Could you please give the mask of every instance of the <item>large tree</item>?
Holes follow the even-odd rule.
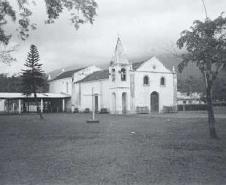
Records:
[[[8,25],[9,21],[16,24],[16,30],[20,38],[24,41],[29,35],[30,31],[37,28],[35,23],[31,22],[31,18],[32,12],[31,7],[37,3],[41,3],[41,1],[29,0],[0,0],[0,44],[8,45],[10,39],[12,35],[6,31],[5,26]],[[88,22],[92,24],[96,15],[97,3],[93,0],[42,0],[44,1],[48,18],[44,22],[48,24],[54,23],[55,20],[59,18],[60,14],[64,11],[69,11],[69,18],[72,23],[77,30],[80,25]]]
[[[182,55],[182,60],[178,67],[180,73],[188,63],[191,62],[195,63],[201,72],[203,76],[205,84],[207,104],[208,110],[208,116],[209,130],[211,138],[217,138],[217,135],[215,127],[215,119],[212,102],[212,91],[214,83],[216,80],[218,75],[222,70],[226,68],[226,18],[221,14],[220,16],[213,20],[206,18],[203,22],[199,20],[195,21],[189,30],[185,30],[181,33],[181,37],[177,41],[177,46],[181,49],[185,48],[186,53]]]
[[[204,87],[203,80],[197,77],[193,76],[189,76],[185,78],[178,78],[178,90],[182,92],[186,92],[187,94],[191,94],[195,92],[197,92],[203,94],[204,94]]]
[[[27,69],[23,70],[22,77],[22,91],[26,96],[33,94],[37,109],[37,111],[40,115],[41,120],[43,117],[39,107],[37,96],[37,92],[40,87],[44,86],[45,82],[45,78],[44,73],[42,70],[42,64],[39,64],[39,53],[37,48],[35,45],[31,45],[30,50],[28,53],[27,59],[25,65]]]

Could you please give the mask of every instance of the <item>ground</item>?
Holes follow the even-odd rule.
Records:
[[[103,115],[98,115],[99,124],[87,124],[86,121],[92,115],[86,114],[44,114],[45,120],[40,120],[38,115],[33,114],[27,115],[0,115],[0,184],[5,185],[15,185],[19,184],[28,185],[32,184],[37,185],[62,185],[66,184],[75,185],[147,185],[183,185],[187,184],[198,185],[202,184],[217,185],[225,184],[226,180],[226,118],[225,114],[218,114],[216,119],[217,121],[217,129],[220,139],[212,141],[209,137],[206,113],[176,113],[178,114],[150,115],[131,115],[125,116]]]

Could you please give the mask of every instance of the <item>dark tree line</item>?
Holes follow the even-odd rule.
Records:
[[[185,93],[186,93],[189,95],[194,92],[201,93],[203,96],[204,99],[206,95],[205,84],[204,80],[201,78],[196,77],[192,76],[190,76],[186,78],[178,78],[178,91]],[[218,76],[213,85],[212,93],[212,97],[213,101],[217,102],[218,101],[226,101],[226,74],[223,74]]]
[[[6,75],[8,74],[0,74],[0,92],[18,92],[23,93],[22,86],[22,80],[21,76],[16,75],[8,76]],[[45,73],[43,78],[45,79],[43,86],[38,88],[37,91],[37,92],[41,92],[45,93],[49,91],[48,90],[47,75]]]
[[[0,92],[21,92],[21,77],[13,75],[8,77],[7,74],[0,74]]]

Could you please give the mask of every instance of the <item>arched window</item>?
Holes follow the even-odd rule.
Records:
[[[112,69],[111,73],[112,77],[112,81],[115,81],[115,69]]]
[[[121,71],[121,79],[122,81],[126,81],[126,72],[125,68],[122,68]]]
[[[149,85],[149,77],[148,76],[144,76],[143,81],[144,86],[145,85]]]
[[[160,85],[164,86],[165,84],[165,78],[163,77],[161,77],[160,81]]]

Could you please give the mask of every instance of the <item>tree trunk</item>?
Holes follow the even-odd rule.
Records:
[[[40,118],[40,119],[44,119],[44,118],[38,104],[37,94],[35,92],[34,95],[35,102],[37,109],[37,113],[39,114]]]
[[[209,127],[210,137],[216,139],[217,137],[215,126],[215,118],[213,109],[212,100],[212,96],[211,87],[208,85],[206,89],[207,97],[207,105],[208,115],[208,119]]]

